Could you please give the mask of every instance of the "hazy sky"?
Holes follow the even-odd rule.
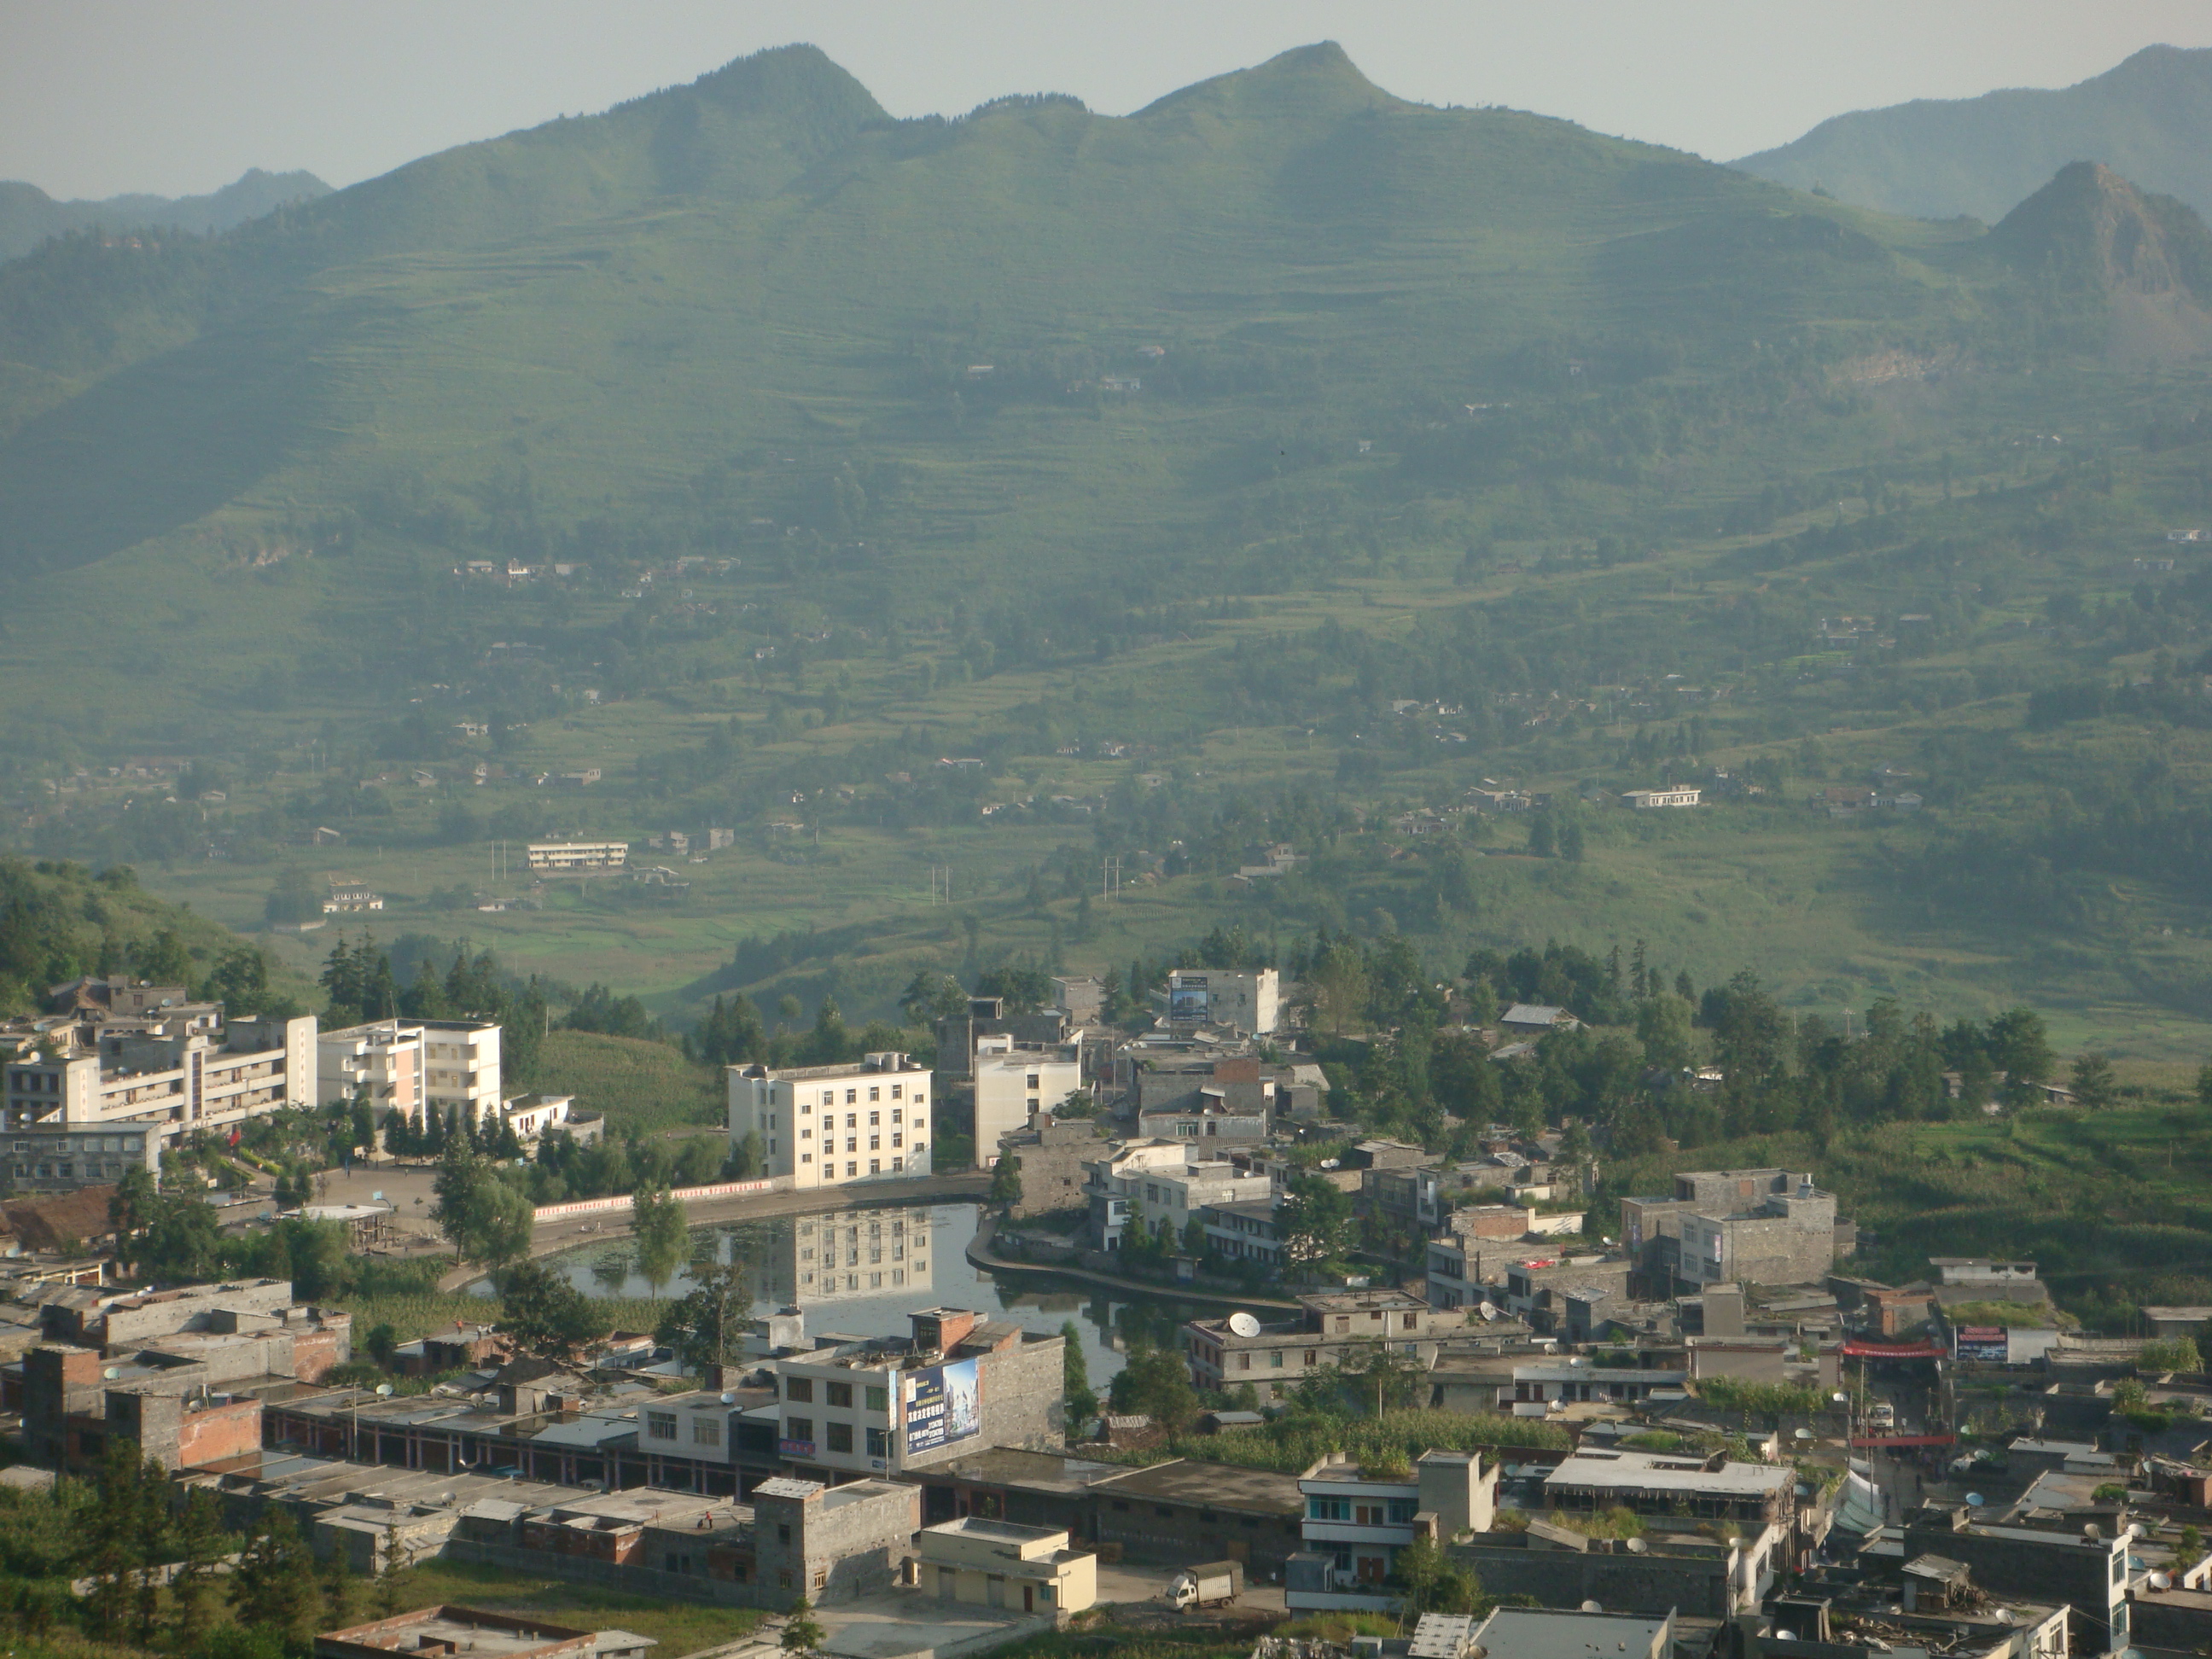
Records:
[[[1322,38],[1339,40],[1373,81],[1399,95],[1431,103],[1505,103],[1724,160],[1789,140],[1831,114],[1919,97],[1965,97],[2002,86],[2060,86],[2102,70],[2144,45],[2212,46],[2212,4],[2204,0],[833,0],[776,4],[742,0],[0,0],[0,173],[66,197],[206,191],[251,167],[309,168],[336,185],[352,183],[426,153],[684,82],[759,47],[807,40],[824,48],[896,115],[960,112],[1009,92],[1071,92],[1100,112],[1122,114],[1182,85]]]

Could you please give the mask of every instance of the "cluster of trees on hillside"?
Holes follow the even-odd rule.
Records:
[[[1885,998],[1849,1036],[1820,1014],[1791,1015],[1747,969],[1700,992],[1684,971],[1670,976],[1639,942],[1602,956],[1554,941],[1505,953],[1477,950],[1453,987],[1437,979],[1403,935],[1373,941],[1321,933],[1285,957],[1304,987],[1333,1084],[1332,1110],[1367,1130],[1421,1141],[1433,1150],[1468,1157],[1483,1125],[1501,1121],[1528,1133],[1572,1121],[1600,1132],[1615,1158],[1650,1152],[1668,1139],[1685,1147],[1758,1133],[1802,1129],[1820,1140],[1849,1123],[1939,1120],[1977,1111],[1996,1094],[2014,1107],[2035,1103],[2058,1070],[2042,1018],[2026,1008],[1945,1025]],[[1543,1034],[1524,1056],[1500,1061],[1463,1025],[1447,1022],[1455,1010],[1470,1024],[1486,1024],[1513,1000],[1565,1006],[1585,1024]],[[2108,1102],[2114,1090],[2110,1063],[2094,1053],[2076,1059],[2071,1081],[2090,1105]],[[1702,1082],[1692,1074],[1703,1064],[1719,1069],[1717,1082]]]
[[[503,972],[495,952],[486,950],[471,956],[459,946],[442,976],[427,955],[420,958],[415,976],[402,988],[389,954],[367,933],[350,943],[341,936],[332,947],[319,981],[330,1000],[324,1028],[331,1029],[389,1018],[489,1020],[501,1023],[502,1074],[509,1083],[526,1084],[534,1076],[543,1037],[550,1020],[547,984],[534,976],[524,981]]]
[[[43,1011],[50,988],[82,976],[128,973],[152,983],[182,985],[190,997],[222,1000],[231,1014],[291,1017],[305,1012],[295,1000],[270,991],[268,963],[258,949],[241,942],[214,953],[193,948],[171,921],[148,926],[141,912],[151,908],[129,866],[112,866],[95,874],[84,866],[66,860],[30,862],[0,859],[0,1014]]]

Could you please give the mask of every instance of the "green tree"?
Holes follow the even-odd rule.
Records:
[[[1404,1612],[1413,1615],[1425,1613],[1472,1613],[1482,1610],[1483,1601],[1480,1583],[1472,1570],[1453,1560],[1434,1540],[1420,1536],[1398,1552],[1392,1565],[1408,1589]]]
[[[826,1638],[823,1628],[814,1618],[811,1602],[802,1594],[788,1610],[781,1640],[781,1650],[792,1653],[808,1653],[818,1650]]]
[[[2110,1106],[2117,1097],[2115,1072],[2107,1056],[2093,1051],[2078,1054],[2072,1066],[2069,1084],[2077,1103],[2085,1108],[2100,1109]]]
[[[319,1575],[321,1605],[321,1628],[326,1630],[345,1629],[354,1622],[356,1586],[348,1551],[342,1541],[336,1543],[322,1563]]]
[[[176,985],[189,988],[193,984],[191,955],[174,928],[158,929],[150,939],[133,947],[134,965],[139,977],[155,985]]]
[[[255,1521],[230,1582],[234,1612],[240,1625],[267,1627],[295,1653],[310,1650],[323,1607],[311,1549],[301,1537],[288,1508],[272,1504]]]
[[[1686,1000],[1662,991],[1644,1000],[1637,1007],[1637,1033],[1647,1066],[1678,1073],[1690,1065],[1692,1058],[1692,1011]]]
[[[494,1176],[486,1183],[486,1200],[474,1251],[475,1258],[495,1268],[522,1259],[529,1254],[536,1224],[536,1209],[527,1193],[517,1184]]]
[[[669,1308],[656,1329],[656,1340],[675,1348],[687,1372],[699,1376],[730,1362],[750,1323],[751,1295],[745,1264],[738,1260],[721,1263],[703,1252],[691,1264],[692,1289]]]
[[[638,1266],[657,1297],[683,1259],[688,1232],[688,1218],[683,1204],[666,1186],[648,1185],[640,1188],[633,1200],[632,1232],[638,1247]]]
[[[316,891],[313,883],[304,869],[294,865],[281,871],[264,900],[264,919],[270,923],[295,924],[313,920],[320,915],[321,896]]]
[[[1176,1434],[1186,1430],[1199,1414],[1200,1402],[1183,1359],[1177,1352],[1147,1346],[1133,1349],[1122,1370],[1115,1376],[1109,1391],[1115,1413],[1143,1415]]]
[[[1356,941],[1340,937],[1318,952],[1304,979],[1316,1023],[1339,1035],[1365,1020],[1371,988],[1367,960]]]
[[[1064,1321],[1060,1333],[1064,1340],[1063,1360],[1063,1379],[1066,1422],[1072,1429],[1097,1415],[1097,1401],[1088,1379],[1087,1361],[1078,1327],[1073,1320]]]
[[[500,1316],[497,1328],[530,1352],[556,1360],[566,1360],[580,1347],[606,1334],[612,1321],[601,1305],[589,1298],[558,1273],[538,1261],[524,1261],[507,1268],[500,1277]]]
[[[467,1135],[457,1133],[447,1138],[441,1150],[439,1172],[434,1180],[431,1218],[456,1251],[457,1259],[465,1259],[479,1252],[491,1220],[496,1177]],[[438,1123],[435,1109],[432,1109],[432,1122]]]
[[[188,1494],[179,1523],[177,1540],[178,1567],[170,1591],[172,1645],[180,1653],[192,1650],[213,1627],[220,1598],[216,1566],[228,1552],[228,1540],[213,1492],[200,1486]]]
[[[2049,1043],[2046,1027],[2041,1017],[2027,1008],[2016,1008],[2002,1012],[1989,1023],[1986,1042],[1992,1065],[2008,1073],[2004,1089],[2006,1103],[2016,1108],[2034,1103],[2040,1098],[2039,1085],[2051,1079],[2056,1068],[2056,1058]]]
[[[1338,1259],[1350,1245],[1353,1217],[1350,1195],[1321,1176],[1306,1173],[1292,1179],[1276,1217],[1285,1255],[1294,1262],[1310,1263]]]
[[[988,1193],[989,1201],[1007,1211],[1017,1206],[1022,1200],[1021,1159],[1013,1154],[1006,1153],[1000,1156],[994,1170]]]

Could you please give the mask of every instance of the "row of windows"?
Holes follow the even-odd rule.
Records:
[[[881,1218],[871,1218],[866,1224],[866,1231],[872,1237],[884,1231]],[[802,1221],[796,1229],[801,1237],[811,1236],[815,1231],[815,1224],[810,1221]],[[889,1228],[893,1234],[902,1234],[906,1228],[906,1221],[902,1218],[892,1219]],[[846,1225],[844,1231],[848,1239],[858,1239],[861,1230],[858,1224]],[[825,1237],[834,1235],[837,1230],[836,1224],[823,1224],[821,1230]]]
[[[884,1259],[880,1244],[872,1241],[868,1259],[870,1265],[880,1265]],[[860,1257],[858,1247],[856,1243],[848,1249],[845,1265],[854,1267],[860,1266]],[[825,1266],[836,1266],[836,1252],[834,1243],[824,1248],[823,1261]],[[905,1261],[905,1249],[903,1243],[895,1243],[891,1248],[890,1260],[896,1262]],[[815,1261],[815,1251],[812,1246],[800,1248],[799,1257],[803,1262]]]
[[[1308,1500],[1308,1517],[1314,1520],[1346,1522],[1364,1525],[1404,1524],[1412,1522],[1418,1510],[1418,1499],[1359,1500],[1339,1498],[1311,1497]]]
[[[830,1420],[823,1425],[823,1449],[828,1452],[849,1454],[854,1450],[854,1425]],[[866,1455],[876,1459],[889,1456],[889,1431],[886,1428],[867,1427],[864,1432]],[[785,1439],[811,1443],[815,1438],[813,1419],[793,1416],[786,1420]]]
[[[131,1152],[143,1152],[144,1145],[143,1135],[125,1136],[66,1136],[39,1140],[16,1139],[13,1150],[17,1154],[37,1153],[57,1154]]]
[[[884,1173],[881,1158],[870,1158],[868,1162],[868,1172],[871,1176]],[[844,1166],[844,1174],[848,1178],[857,1176],[859,1170],[858,1161],[848,1161]],[[826,1157],[824,1160],[825,1173],[834,1179],[836,1173],[835,1157]],[[890,1158],[890,1173],[902,1173],[905,1161],[901,1156]],[[800,1164],[811,1164],[814,1157],[810,1152],[800,1154]],[[918,1153],[923,1149],[918,1145],[915,1150]]]
[[[649,1411],[646,1414],[646,1438],[655,1441],[673,1442],[678,1438],[675,1413]],[[722,1443],[722,1425],[719,1419],[701,1413],[694,1417],[692,1424],[692,1441],[695,1445],[719,1448]]]
[[[826,1291],[838,1289],[838,1275],[833,1272],[825,1272],[822,1276],[821,1289]],[[869,1290],[884,1288],[885,1276],[882,1271],[870,1273],[867,1276]],[[905,1269],[894,1268],[890,1271],[890,1285],[894,1287],[902,1287],[906,1282]],[[859,1273],[846,1273],[843,1288],[849,1291],[861,1289]],[[928,1265],[926,1260],[917,1259],[914,1266],[918,1283],[927,1272]],[[816,1283],[814,1273],[809,1272],[800,1274],[800,1285],[811,1288]]]
[[[14,1164],[14,1176],[19,1179],[74,1179],[78,1178],[76,1163],[65,1161],[54,1164],[39,1164],[34,1166],[21,1163]],[[97,1162],[88,1161],[83,1164],[82,1173],[85,1178],[99,1177],[104,1174],[110,1178],[119,1179],[124,1172],[124,1165],[119,1162],[108,1162],[103,1166]]]
[[[881,1135],[872,1132],[868,1138],[870,1151],[881,1151]],[[845,1148],[848,1152],[854,1152],[859,1150],[857,1135],[847,1136]],[[892,1148],[902,1147],[902,1133],[895,1129],[890,1137]],[[834,1126],[825,1126],[824,1140],[830,1143],[834,1152]],[[813,1133],[811,1127],[802,1126],[799,1135],[803,1142],[812,1139]],[[775,1143],[772,1139],[769,1143],[770,1153],[775,1151]]]
[[[837,1091],[834,1089],[823,1089],[819,1103],[825,1107],[836,1106]],[[890,1098],[895,1101],[902,1098],[903,1085],[895,1083],[890,1085]],[[871,1103],[878,1102],[882,1097],[881,1087],[869,1086],[866,1097]],[[858,1088],[848,1088],[845,1091],[845,1103],[853,1104],[858,1103]],[[915,1103],[922,1103],[927,1097],[918,1091],[913,1097]],[[810,1109],[806,1104],[802,1103],[802,1110]]]
[[[823,1383],[823,1402],[832,1407],[851,1408],[854,1402],[854,1385],[848,1382],[827,1381]],[[815,1398],[815,1379],[791,1375],[784,1378],[784,1395],[787,1401],[810,1404]],[[880,1413],[888,1411],[888,1386],[863,1385],[860,1395],[867,1410]]]

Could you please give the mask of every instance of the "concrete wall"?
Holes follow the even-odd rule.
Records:
[[[1182,1565],[1191,1562],[1227,1559],[1243,1561],[1257,1571],[1280,1572],[1290,1557],[1303,1547],[1301,1522],[1295,1513],[1277,1517],[1206,1509],[1194,1504],[1136,1494],[1115,1496],[1109,1487],[1095,1494],[1095,1538],[1101,1542],[1120,1544],[1127,1559]]]
[[[1689,1617],[1723,1619],[1730,1614],[1729,1567],[1725,1556],[1706,1558],[1586,1553],[1565,1549],[1504,1547],[1479,1539],[1472,1544],[1448,1548],[1451,1559],[1474,1570],[1486,1594],[1499,1598],[1524,1594],[1547,1607],[1574,1608],[1593,1600],[1610,1612],[1662,1614],[1673,1608]]]
[[[1054,1452],[1065,1450],[1064,1340],[1056,1335],[1042,1341],[1025,1341],[981,1356],[980,1373],[984,1428],[981,1436],[958,1441],[902,1462],[903,1470],[916,1471],[969,1457],[981,1446],[1002,1446]]]
[[[788,1607],[795,1594],[777,1591],[772,1584],[746,1583],[708,1577],[672,1573],[640,1566],[619,1567],[580,1556],[553,1557],[515,1547],[453,1538],[446,1541],[442,1559],[482,1564],[539,1577],[553,1571],[564,1580],[617,1590],[626,1595],[641,1595],[724,1606],[763,1607],[780,1611]]]

